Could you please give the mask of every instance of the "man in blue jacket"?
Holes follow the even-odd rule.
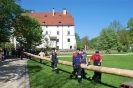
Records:
[[[80,49],[78,47],[77,50],[73,55],[73,59],[72,64],[73,62],[74,71],[71,73],[70,78],[74,77],[73,76],[73,74],[74,76],[77,71],[78,82],[81,83],[81,65],[80,67],[81,62],[81,58]]]

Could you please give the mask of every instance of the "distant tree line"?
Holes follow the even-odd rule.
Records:
[[[118,52],[123,51],[125,52],[131,48],[133,48],[133,18],[130,18],[127,24],[127,27],[123,27],[120,22],[121,21],[118,21],[114,20],[113,23],[112,21],[108,27],[102,28],[101,33],[100,31],[99,36],[90,40],[89,40],[87,36],[84,37],[80,39],[79,35],[77,33],[75,34],[77,43],[76,46],[77,47],[85,47],[86,44],[87,48],[87,49],[91,49],[106,50],[117,50]]]

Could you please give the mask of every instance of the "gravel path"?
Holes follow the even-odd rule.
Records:
[[[1,62],[0,63],[0,88],[30,88],[29,85],[27,67],[27,61],[28,59],[23,58],[25,59],[21,60],[18,58],[10,58],[12,59],[7,59]]]

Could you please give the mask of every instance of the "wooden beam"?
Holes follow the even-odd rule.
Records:
[[[99,66],[90,65],[88,66],[84,64],[81,64],[81,68],[83,68],[89,70],[96,71],[109,74],[121,76],[132,78],[133,78],[133,70],[120,69],[116,68],[112,68]],[[24,52],[25,54],[38,58],[45,60],[50,61],[50,58],[46,57],[41,57],[37,55],[29,54],[31,53]],[[70,66],[74,66],[72,64],[72,62],[65,61],[59,60],[58,59],[58,63],[61,64]]]

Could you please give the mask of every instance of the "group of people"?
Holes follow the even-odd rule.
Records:
[[[58,61],[57,53],[55,48],[54,47],[50,53],[50,57],[51,63],[52,72],[56,71],[54,72],[58,73],[57,65]],[[41,57],[44,57],[45,55],[44,50],[42,48],[38,55]],[[40,59],[40,62],[43,63],[44,63],[44,61],[42,62],[42,59]]]
[[[0,48],[0,61],[2,61],[6,59],[8,56],[9,58],[9,53],[10,49],[8,48],[2,48],[4,49]]]
[[[86,77],[86,73],[84,69],[82,67],[81,69],[81,64],[84,64],[88,66],[91,64],[92,61],[93,65],[97,66],[101,66],[102,60],[102,56],[100,55],[98,50],[96,50],[95,54],[89,57],[88,61],[87,58],[87,54],[84,49],[83,47],[80,51],[80,48],[77,48],[77,49],[73,54],[72,58],[73,70],[71,74],[70,73],[70,78],[73,78],[71,77],[76,76],[76,79],[77,77],[79,83],[81,83],[83,77],[84,79],[88,78]],[[58,72],[57,66],[58,60],[57,53],[55,49],[54,47],[50,54],[51,65],[52,71],[53,72],[59,73]],[[101,83],[101,73],[99,72],[94,71],[94,74],[91,80],[93,81],[97,81],[97,82]],[[41,51],[38,55],[42,57],[46,56],[45,55],[45,54],[41,49]]]
[[[101,66],[102,58],[102,57],[103,56],[99,55],[99,51],[97,50],[94,55],[90,56],[90,57],[87,62],[87,55],[83,47],[81,50],[78,48],[77,49],[75,53],[73,53],[72,64],[73,62],[73,70],[70,76],[71,79],[75,74],[77,76],[78,80],[79,83],[81,83],[83,77],[84,79],[88,78],[86,77],[86,73],[84,69],[82,67],[81,69],[81,64],[87,64],[88,67],[91,63],[90,64],[91,60],[93,63],[93,65],[97,66]],[[101,73],[99,72],[94,71],[94,74],[92,78],[92,81],[96,81],[100,83],[101,83]],[[77,75],[76,74],[77,72]]]

